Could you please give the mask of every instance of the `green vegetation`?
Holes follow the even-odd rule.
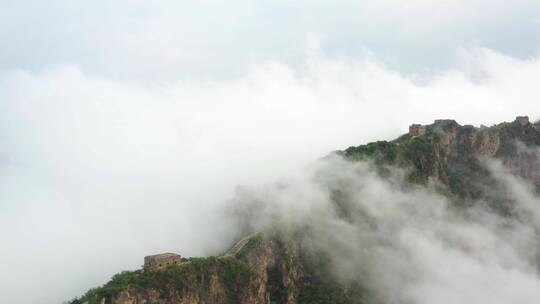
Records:
[[[412,169],[409,178],[415,182],[423,182],[427,181],[427,177],[432,173],[433,169],[434,158],[432,146],[425,136],[414,137],[412,138],[408,135],[404,135],[392,142],[382,141],[375,142],[355,147],[350,147],[345,150],[345,154],[347,158],[354,161],[365,160],[371,161],[380,169],[387,165],[393,165]]]
[[[254,235],[248,240],[248,241],[242,248],[238,254],[238,258],[243,258],[247,256],[248,254],[261,245],[263,240],[263,236],[262,233],[258,233]]]
[[[366,289],[361,286],[358,282],[351,281],[347,282],[342,282],[332,275],[330,259],[328,255],[320,252],[316,253],[311,251],[307,251],[302,258],[302,262],[306,274],[306,278],[300,282],[298,304],[356,304],[373,303],[370,298]]]
[[[485,194],[486,184],[493,182],[489,177],[488,171],[483,167],[474,154],[470,145],[462,143],[447,147],[451,151],[447,155],[443,155],[443,159],[438,158],[433,149],[434,143],[440,142],[440,136],[455,126],[455,121],[444,121],[429,127],[427,135],[415,137],[404,135],[391,142],[377,142],[357,147],[348,148],[345,152],[348,159],[355,160],[368,160],[373,162],[380,170],[384,170],[384,166],[391,165],[409,169],[408,181],[415,183],[426,183],[429,177],[438,176],[440,180],[448,186],[448,190],[458,198],[480,198]],[[502,133],[503,142],[502,153],[515,153],[515,142],[505,139],[523,135],[523,128],[518,125],[505,125],[495,132]],[[485,133],[478,136],[487,136]],[[531,137],[538,138],[533,136],[527,135]]]
[[[443,120],[427,127],[427,135],[412,137],[407,134],[401,136],[392,142],[380,141],[346,149],[345,156],[352,161],[367,160],[374,164],[380,173],[386,173],[386,166],[395,166],[409,169],[408,180],[414,183],[425,183],[431,177],[438,178],[458,200],[483,198],[493,192],[486,189],[492,188],[496,181],[490,176],[487,169],[481,164],[474,149],[474,144],[486,141],[501,142],[495,157],[502,159],[513,156],[519,153],[516,143],[520,142],[526,146],[540,146],[540,123],[532,124],[524,126],[516,122],[499,124],[490,128],[482,129],[475,133],[475,143],[471,142],[469,129],[456,129],[460,127],[454,120]],[[444,138],[445,134],[450,137]]]
[[[270,304],[279,303],[287,303],[288,289],[284,286],[283,282],[281,269],[278,267],[272,267],[267,269],[268,277],[268,287],[270,302]]]
[[[509,123],[501,124],[495,127],[495,131],[500,135],[502,147],[499,151],[497,156],[503,156],[512,154],[516,152],[516,147],[515,143],[518,141],[528,146],[540,145],[540,133],[538,129],[530,125],[526,126],[521,126],[520,124],[513,122],[515,123]]]
[[[252,274],[247,264],[233,257],[207,257],[205,258],[190,258],[184,264],[178,265],[173,265],[161,271],[149,271],[143,270],[129,271],[125,271],[115,275],[108,283],[101,287],[92,289],[80,298],[72,300],[69,304],[80,304],[88,301],[89,304],[99,304],[103,297],[110,303],[111,298],[115,296],[124,290],[134,290],[144,294],[150,289],[158,290],[161,298],[169,298],[173,292],[180,294],[189,289],[203,295],[208,291],[211,275],[216,274],[225,288],[232,304],[236,298],[235,292],[239,285],[247,284]]]
[[[381,165],[387,163],[392,163],[395,161],[398,154],[398,146],[400,145],[391,142],[383,141],[377,141],[369,144],[356,147],[350,147],[345,150],[345,154],[349,159],[354,160],[366,160],[368,159],[374,161],[376,164]]]
[[[339,284],[338,282],[329,279],[323,276],[314,276],[302,282],[301,289],[298,300],[298,304],[357,304],[370,303],[365,296],[365,291],[357,282],[352,282],[346,285]]]

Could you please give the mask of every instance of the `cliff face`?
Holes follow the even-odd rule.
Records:
[[[291,242],[286,242],[279,238],[265,238],[261,235],[254,235],[238,242],[226,255],[219,257],[199,258],[186,260],[178,266],[173,266],[161,271],[145,271],[125,272],[115,276],[112,281],[100,288],[92,290],[80,299],[71,303],[98,303],[127,304],[157,303],[161,304],[230,303],[297,303],[299,292],[299,283],[305,275],[302,266],[297,262],[299,258],[298,246]]]
[[[377,164],[401,166],[410,169],[410,180],[419,183],[425,183],[429,180],[436,180],[449,188],[450,192],[462,198],[480,198],[487,194],[485,190],[494,185],[482,161],[490,158],[500,160],[510,172],[528,180],[540,187],[540,125],[536,124],[504,123],[491,127],[475,128],[471,126],[461,126],[453,120],[441,120],[433,124],[426,126],[426,134],[419,136],[404,135],[397,139],[389,142],[383,141],[355,147],[350,147],[343,152],[346,157],[352,160],[373,160]]]
[[[452,120],[430,126],[431,132],[426,136],[433,147],[435,158],[439,167],[444,172],[448,172],[453,165],[467,164],[479,157],[494,158],[500,159],[512,173],[531,180],[535,183],[540,184],[537,174],[539,167],[540,154],[538,147],[540,143],[540,133],[537,127],[531,123],[522,126],[519,122],[505,123],[489,128],[462,127]],[[443,173],[440,177],[445,181]]]
[[[114,276],[111,281],[99,288],[93,289],[79,299],[72,300],[71,304],[141,304],[146,303],[173,304],[216,304],[239,303],[251,304],[354,303],[375,303],[363,289],[355,283],[339,282],[329,275],[327,257],[302,247],[302,243],[288,234],[274,232],[251,235],[239,241],[224,256],[214,257],[182,259],[182,263],[159,271],[141,270],[120,273]],[[425,134],[418,136],[404,135],[393,141],[381,141],[349,148],[339,153],[351,161],[368,160],[383,174],[388,165],[407,168],[409,182],[421,185],[435,180],[457,202],[471,202],[478,198],[484,198],[498,209],[507,212],[505,198],[484,164],[485,158],[498,159],[512,173],[528,180],[540,188],[540,124],[503,123],[489,128],[483,127],[461,126],[452,120],[443,120],[427,126]],[[340,198],[338,190],[333,201],[339,206]]]

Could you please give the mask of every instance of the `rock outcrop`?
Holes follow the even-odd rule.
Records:
[[[269,234],[256,234],[240,241],[226,254],[219,257],[197,258],[188,259],[180,265],[172,265],[165,269],[154,271],[148,269],[116,274],[111,281],[102,287],[90,290],[86,295],[71,302],[73,304],[85,303],[92,304],[147,304],[151,303],[162,304],[270,304],[277,303],[288,304],[320,302],[320,298],[330,299],[332,303],[363,303],[357,295],[359,291],[349,286],[341,286],[333,282],[330,277],[323,277],[314,266],[318,264],[315,257],[305,254],[298,243],[279,233],[273,233],[271,237]]]
[[[451,192],[461,197],[470,198],[479,198],[486,194],[483,190],[493,182],[490,177],[482,161],[486,159],[496,159],[502,162],[511,173],[527,179],[536,185],[540,187],[540,128],[539,124],[523,123],[517,120],[510,123],[503,123],[490,127],[475,128],[471,126],[462,126],[453,120],[438,120],[434,123],[426,126],[426,133],[420,136],[404,135],[397,139],[389,142],[383,141],[346,149],[343,154],[351,160],[373,160],[379,164],[400,166],[410,169],[410,177],[412,181],[423,183],[434,180],[447,186]]]

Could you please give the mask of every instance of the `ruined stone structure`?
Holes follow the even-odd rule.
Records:
[[[178,265],[182,263],[181,256],[177,254],[171,253],[165,253],[161,254],[147,256],[144,259],[144,268],[151,270],[158,270],[163,269],[171,265]]]
[[[517,116],[515,121],[519,123],[520,125],[524,126],[528,124],[529,124],[529,117],[527,116]]]
[[[413,124],[409,126],[409,135],[412,136],[418,136],[426,134],[426,127],[419,124]]]

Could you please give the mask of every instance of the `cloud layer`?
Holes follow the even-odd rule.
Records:
[[[331,59],[314,45],[300,70],[279,62],[260,64],[243,77],[226,80],[202,81],[169,81],[145,86],[92,73],[77,65],[58,66],[38,72],[21,69],[4,70],[0,75],[0,242],[10,245],[0,250],[0,258],[7,265],[0,276],[6,299],[19,303],[43,303],[60,302],[103,282],[115,272],[138,267],[144,255],[167,250],[189,256],[220,252],[228,243],[230,235],[224,235],[226,221],[219,212],[238,184],[260,184],[297,172],[306,164],[334,150],[375,140],[394,138],[405,131],[408,124],[414,122],[428,123],[437,118],[456,118],[460,123],[489,124],[512,119],[519,114],[529,114],[534,120],[540,117],[538,106],[540,67],[539,59],[520,60],[486,49],[463,50],[461,65],[437,74],[406,76],[374,59]]]

